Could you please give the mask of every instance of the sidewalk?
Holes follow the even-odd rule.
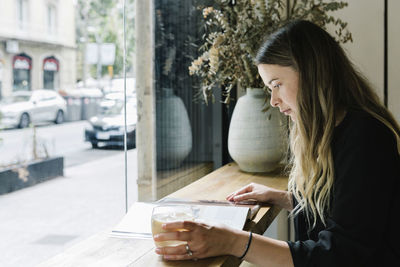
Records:
[[[27,266],[34,266],[47,259],[61,252],[72,245],[100,231],[109,229],[121,220],[125,212],[125,201],[124,152],[121,153],[65,169],[64,173],[65,177],[60,177],[35,186],[0,196],[0,249],[2,256],[0,260],[0,266],[4,267]],[[129,205],[137,199],[137,152],[135,149],[128,151],[128,171]]]

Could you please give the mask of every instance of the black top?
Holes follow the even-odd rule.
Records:
[[[288,242],[295,267],[306,266],[320,266],[324,267],[335,266],[372,266],[400,266],[400,225],[397,219],[400,211],[400,195],[399,191],[400,169],[400,159],[395,136],[385,125],[368,114],[361,111],[349,111],[343,120],[335,129],[333,137],[332,146],[335,174],[335,178],[331,203],[331,209],[327,218],[327,226],[323,225],[321,221],[317,221],[317,226],[310,231],[304,214],[300,214],[294,218],[295,224],[296,242]]]

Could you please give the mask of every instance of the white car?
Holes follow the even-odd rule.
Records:
[[[109,93],[105,94],[102,100],[99,105],[100,105],[100,113],[103,114],[107,113],[109,109],[111,109],[115,107],[118,103],[123,103],[124,101],[124,93],[122,92],[112,92],[114,93]],[[136,94],[129,93],[126,95],[127,101],[128,102],[135,101],[136,104]]]
[[[125,83],[123,78],[115,78],[110,81],[105,83],[105,85],[103,89],[103,91],[105,94],[109,93],[120,92],[124,93],[124,85]],[[135,78],[126,78],[126,86],[127,94],[134,94],[135,92]]]
[[[17,91],[10,96],[3,99],[0,103],[0,124],[2,128],[11,128],[15,127],[22,128],[28,127],[30,123],[53,122],[58,124],[63,122],[66,111],[66,101],[56,92],[52,90],[34,90],[32,91]]]

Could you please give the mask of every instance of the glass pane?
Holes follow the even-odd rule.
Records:
[[[132,65],[133,56],[134,10],[133,0],[126,0],[127,33],[127,95],[125,120],[123,53],[123,1],[85,0],[50,1],[46,0],[5,0],[0,5],[0,38],[5,45],[0,45],[0,164],[0,234],[1,266],[34,266],[97,233],[106,231],[118,223],[126,211],[126,190],[128,194],[128,203],[133,203],[137,197],[136,108],[135,80]],[[127,185],[126,189],[124,138],[127,131]]]
[[[198,95],[198,81],[189,75],[188,69],[192,60],[198,56],[198,48],[202,33],[200,23],[201,11],[196,8],[202,1],[189,1],[155,0],[155,70],[156,126],[157,182],[156,186],[157,199],[163,197],[196,180],[222,164],[221,157],[221,140],[217,138],[222,125],[217,125],[221,115],[220,104],[214,105],[205,105]]]

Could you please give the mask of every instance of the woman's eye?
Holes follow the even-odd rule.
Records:
[[[279,88],[281,85],[282,84],[277,84],[272,87],[278,89],[279,89]]]

